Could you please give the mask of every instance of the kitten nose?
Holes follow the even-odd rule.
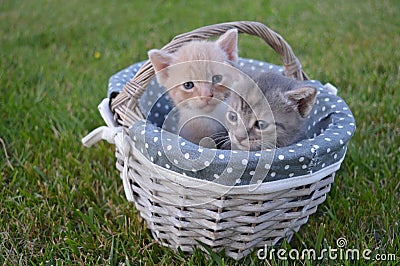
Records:
[[[248,136],[246,135],[238,134],[240,135],[235,135],[236,138],[239,143],[240,143],[245,140],[246,140]]]
[[[213,93],[211,89],[207,86],[203,86],[205,85],[201,86],[200,91],[200,97],[202,97],[202,99],[208,103],[211,99],[213,97]]]

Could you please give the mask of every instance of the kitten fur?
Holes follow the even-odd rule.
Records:
[[[224,145],[231,145],[231,149],[248,150],[260,150],[269,148],[282,147],[292,144],[305,137],[304,121],[308,115],[312,108],[318,91],[314,88],[306,86],[301,82],[286,77],[278,73],[270,72],[256,74],[249,74],[253,77],[242,78],[234,87],[234,92],[231,92],[228,101],[228,111],[226,115],[226,125],[229,133],[229,139]]]
[[[194,143],[210,147],[215,146],[213,142],[209,142],[199,143],[204,138],[219,134],[225,131],[223,124],[226,106],[225,101],[229,93],[226,87],[222,85],[225,78],[223,65],[228,64],[225,62],[238,62],[238,34],[237,29],[232,29],[223,34],[215,41],[192,41],[182,46],[173,53],[168,53],[161,50],[150,50],[148,53],[149,58],[155,70],[158,83],[166,89],[179,114],[178,129],[176,133]]]

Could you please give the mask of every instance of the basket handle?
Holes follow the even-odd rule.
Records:
[[[184,44],[194,40],[201,40],[220,35],[233,28],[237,28],[239,33],[244,33],[260,37],[262,39],[281,56],[281,60],[283,64],[286,76],[300,80],[308,80],[308,77],[302,70],[300,62],[293,52],[288,43],[278,34],[270,29],[262,23],[249,21],[240,21],[236,22],[229,22],[202,27],[186,33],[181,34],[172,39],[172,41],[163,47],[162,50],[172,53]],[[155,74],[154,70],[150,61],[147,61],[138,71],[134,77],[126,84],[121,92],[111,103],[111,109],[115,115],[116,120],[120,125],[129,126],[144,117],[136,103],[144,92],[148,84]]]

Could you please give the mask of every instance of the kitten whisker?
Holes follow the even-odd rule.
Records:
[[[227,133],[225,132],[215,132],[217,133],[213,133],[210,137],[212,138],[216,137],[227,136]]]
[[[227,137],[222,140],[218,144],[221,149],[231,149],[231,141],[228,135]]]
[[[229,142],[229,135],[225,132],[219,132],[215,133],[210,136],[214,141],[217,147],[223,147],[228,140]]]
[[[228,137],[228,135],[224,133],[216,133],[214,134],[213,134],[209,137],[212,138],[212,139],[217,141],[219,140],[224,139]]]
[[[221,144],[220,148],[223,149],[227,149],[225,150],[230,149],[231,149],[231,142],[228,138],[228,140]]]
[[[217,146],[221,145],[221,144],[226,142],[228,139],[227,137],[222,137],[214,140],[216,140],[216,142]]]

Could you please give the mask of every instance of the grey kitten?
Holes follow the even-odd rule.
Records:
[[[245,75],[241,74],[242,78],[234,85],[227,101],[229,106],[226,115],[226,126],[229,133],[229,140],[224,143],[221,147],[243,150],[259,150],[271,148],[287,146],[305,137],[304,121],[313,107],[317,93],[315,88],[307,86],[302,82],[288,78],[278,73],[272,72],[265,72],[257,74],[250,74],[251,78]]]

